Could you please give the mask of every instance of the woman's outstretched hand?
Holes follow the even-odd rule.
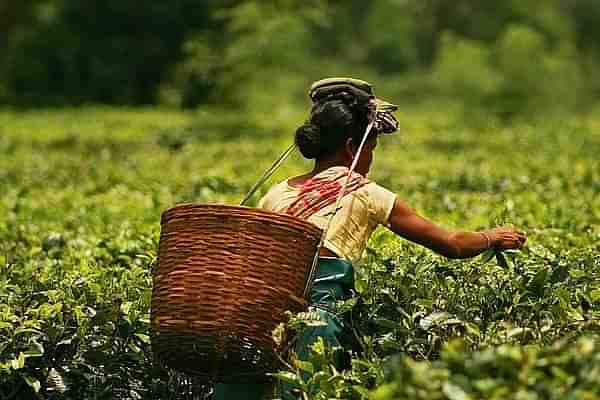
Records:
[[[482,231],[449,231],[421,216],[397,198],[389,218],[389,226],[392,231],[413,242],[424,246],[446,257],[454,259],[475,257],[489,249],[505,250],[512,249],[521,249],[526,241],[526,234],[512,227],[504,226]]]
[[[495,228],[494,228],[486,232],[490,238],[492,247],[493,247],[499,250],[520,249],[523,247],[527,239],[525,232],[520,231],[512,227],[504,226]]]

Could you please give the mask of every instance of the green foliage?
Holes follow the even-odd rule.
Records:
[[[492,67],[490,59],[490,50],[481,43],[460,38],[448,32],[442,37],[440,53],[434,68],[433,78],[436,85],[441,92],[449,96],[455,96],[459,94],[473,105],[497,92],[500,85],[501,78],[498,72]]]
[[[577,106],[582,86],[580,67],[574,62],[575,50],[567,43],[560,44],[554,49],[548,50],[542,35],[524,26],[509,26],[500,39],[496,48],[496,60],[498,64],[498,68],[503,77],[502,87],[499,91],[497,103],[502,113],[513,114],[532,112],[537,110],[558,108],[572,109]]]
[[[560,341],[549,347],[519,347],[511,345],[503,345],[473,353],[466,353],[463,341],[452,341],[446,345],[439,360],[432,363],[421,361],[415,361],[407,357],[397,357],[389,363],[388,383],[381,385],[370,398],[374,400],[388,400],[401,398],[420,399],[447,399],[452,400],[487,399],[491,400],[508,399],[561,399],[568,398],[593,400],[600,398],[598,382],[600,367],[600,359],[598,355],[596,339],[588,338],[581,338],[574,342]]]
[[[227,105],[263,115],[286,104],[279,119],[290,113],[288,104],[304,101],[307,84],[324,76],[349,75],[370,79],[389,96],[413,102],[447,96],[471,109],[490,110],[501,116],[525,116],[559,108],[571,110],[598,99],[600,84],[596,72],[600,59],[597,28],[600,17],[594,0],[531,0],[491,2],[476,0],[418,0],[343,1],[254,0],[147,2],[141,7],[133,0],[82,1],[74,0],[25,1],[0,3],[0,102],[29,106],[93,103],[130,104],[163,104],[186,108],[207,104]]]
[[[311,356],[309,361],[301,360],[292,355],[290,371],[281,371],[272,375],[280,381],[292,385],[297,393],[305,398],[317,400],[338,399],[356,399],[365,400],[369,398],[369,387],[382,383],[384,378],[384,363],[375,353],[371,353],[369,357],[356,357],[351,360],[351,367],[347,370],[339,371],[334,367],[335,350],[328,347],[320,337],[311,347]]]
[[[417,66],[422,62],[423,57],[422,50],[419,46],[419,28],[418,15],[408,2],[379,1],[374,3],[365,22],[366,26],[365,32],[368,37],[369,49],[369,58],[376,67],[383,72],[391,73],[408,70]],[[390,23],[390,15],[394,15],[394,22]]]
[[[181,56],[180,45],[187,33],[192,30],[202,30],[208,26],[207,15],[211,1],[200,2],[185,0],[170,4],[162,2],[152,1],[141,7],[134,1],[89,1],[84,3],[71,0],[60,1],[44,0],[20,6],[27,9],[28,17],[11,26],[6,35],[6,47],[0,49],[0,73],[7,86],[8,101],[14,104],[38,105],[51,104],[77,104],[88,101],[111,103],[123,103],[146,104],[156,101],[156,88],[168,70]]]
[[[271,2],[245,1],[233,7],[224,7],[215,12],[215,18],[226,22],[223,31],[204,35],[194,36],[184,43],[186,58],[174,71],[174,83],[165,87],[173,95],[169,102],[180,105],[198,105],[198,86],[212,85],[214,89],[212,100],[243,107],[250,113],[264,113],[266,109],[281,112],[280,108],[286,106],[294,96],[299,94],[304,97],[306,89],[306,78],[301,76],[315,68],[309,64],[314,60],[305,53],[313,46],[316,39],[310,28],[323,23],[324,7],[317,1],[282,1]],[[274,96],[275,91],[281,95]]]
[[[573,359],[577,346],[552,345],[584,336],[597,338],[600,309],[600,173],[596,159],[600,151],[599,122],[596,114],[541,119],[537,122],[466,121],[442,103],[424,107],[404,107],[399,115],[404,132],[380,140],[371,176],[434,221],[450,227],[475,229],[513,222],[529,234],[528,248],[520,253],[505,253],[506,266],[482,258],[452,262],[381,230],[372,237],[367,255],[357,267],[356,283],[357,297],[339,307],[352,321],[362,349],[352,355],[351,369],[341,372],[331,366],[332,349],[320,346],[309,360],[295,361],[277,376],[301,382],[314,398],[368,398],[372,390],[384,400],[413,389],[425,398],[460,396],[461,391],[474,398],[506,389],[545,393],[567,378],[556,394],[592,390],[594,355]],[[0,397],[11,399],[169,399],[189,394],[190,385],[201,394],[208,389],[162,368],[152,357],[148,327],[151,270],[156,257],[160,212],[179,202],[237,204],[259,175],[290,142],[293,129],[305,118],[306,111],[289,106],[289,118],[266,119],[225,109],[206,108],[186,113],[151,109],[109,109],[95,108],[31,112],[0,111],[0,301]],[[490,366],[500,362],[509,370],[530,372],[537,382],[503,381]],[[301,173],[311,166],[294,155],[273,180]],[[525,364],[530,350],[539,362]],[[460,376],[476,376],[467,386]],[[571,384],[565,374],[582,378]],[[518,358],[504,358],[506,350]],[[423,388],[425,378],[433,384]]]
[[[573,110],[582,103],[584,93],[581,66],[576,63],[575,49],[567,42],[561,42],[552,48],[542,34],[524,25],[508,25],[493,47],[486,46],[483,42],[464,39],[448,33],[442,38],[440,55],[435,65],[433,77],[435,85],[442,94],[449,97],[463,97],[466,107],[480,109],[482,105],[502,117],[521,116],[554,110]]]

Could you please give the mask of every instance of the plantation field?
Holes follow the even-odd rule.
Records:
[[[400,110],[401,133],[380,139],[370,177],[399,194],[410,205],[429,218],[451,228],[476,229],[508,223],[521,227],[529,236],[526,250],[506,254],[506,264],[500,265],[493,259],[449,260],[378,229],[357,271],[357,298],[340,306],[351,314],[364,351],[354,355],[352,371],[338,372],[329,367],[330,351],[317,347],[310,363],[297,363],[279,376],[304,386],[307,398],[442,399],[600,399],[600,175],[600,113],[504,123],[461,112],[441,104]],[[0,111],[0,399],[165,399],[180,396],[175,374],[160,367],[152,358],[148,332],[152,266],[156,261],[161,212],[179,202],[237,204],[263,171],[289,144],[295,127],[305,119],[304,110],[285,108],[250,118],[230,110],[203,109],[188,113],[157,109],[90,108],[37,111]],[[305,172],[312,165],[295,154],[270,181]]]

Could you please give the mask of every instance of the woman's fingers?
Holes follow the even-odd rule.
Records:
[[[508,249],[518,249],[522,248],[526,240],[526,236],[523,233],[515,231],[505,231],[503,237],[503,248]]]
[[[525,233],[523,232],[519,232],[519,236],[521,247],[523,247],[523,246],[527,240],[527,237]]]
[[[505,226],[503,227],[499,227],[492,230],[497,236],[500,240],[498,242],[497,247],[502,250],[509,249],[521,249],[526,241],[527,237],[525,233],[512,227]]]

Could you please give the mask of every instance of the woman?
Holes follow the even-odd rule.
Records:
[[[327,326],[308,329],[298,340],[296,350],[301,359],[307,355],[309,345],[319,336],[332,346],[344,347],[346,330],[343,322],[335,313],[335,302],[349,295],[353,285],[353,263],[361,257],[370,235],[378,225],[384,225],[397,234],[449,258],[466,258],[473,257],[492,247],[501,250],[521,248],[526,240],[525,234],[512,228],[503,227],[477,232],[447,230],[419,215],[396,195],[367,178],[379,135],[395,132],[399,126],[392,114],[395,106],[374,98],[370,84],[363,81],[346,78],[332,78],[319,81],[312,85],[310,92],[313,105],[309,119],[296,130],[295,141],[304,158],[316,160],[311,172],[293,177],[273,186],[259,202],[259,207],[276,212],[290,214],[306,219],[327,231],[320,257],[315,281],[311,293],[311,303]],[[355,171],[348,177],[348,172],[369,125],[373,126],[358,157]],[[336,211],[336,200],[345,183],[344,194]],[[336,360],[339,367],[344,367],[343,351]],[[284,392],[284,399],[293,399],[288,388]]]

